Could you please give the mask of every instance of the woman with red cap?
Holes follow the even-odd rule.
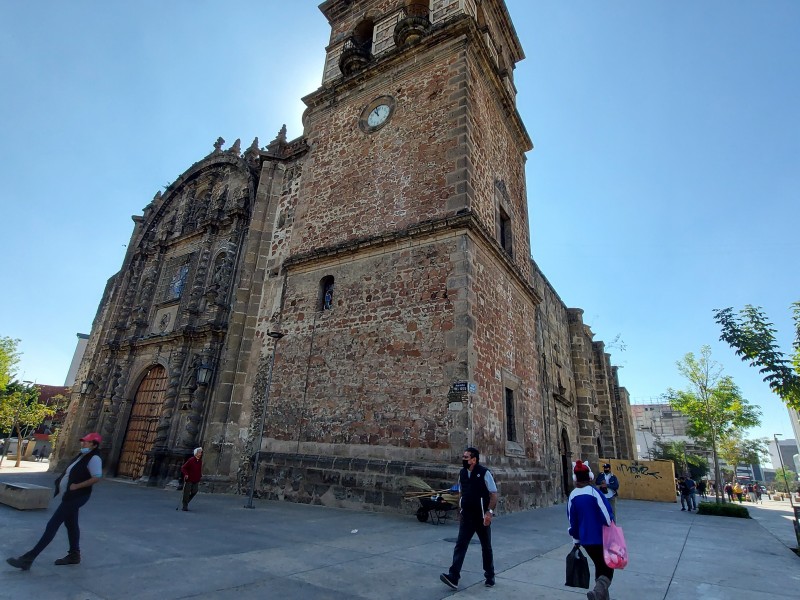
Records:
[[[595,588],[587,593],[588,600],[609,600],[608,590],[615,571],[606,565],[603,554],[603,525],[609,525],[614,519],[614,513],[607,498],[590,484],[594,478],[588,466],[579,460],[574,463],[573,476],[575,487],[569,496],[567,510],[570,526],[568,531],[577,546],[583,546],[595,566]]]
[[[79,510],[88,500],[91,494],[92,486],[102,478],[102,462],[98,452],[102,437],[97,433],[91,433],[81,438],[81,451],[55,482],[55,496],[61,493],[62,501],[48,522],[45,531],[33,549],[17,558],[8,558],[6,563],[23,570],[28,570],[36,558],[53,540],[62,522],[67,530],[69,545],[69,553],[64,557],[55,561],[54,565],[71,565],[80,563],[80,557],[78,516]]]

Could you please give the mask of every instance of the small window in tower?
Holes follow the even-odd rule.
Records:
[[[323,311],[328,310],[332,310],[333,306],[334,280],[333,276],[326,276],[320,280],[320,289],[318,305],[318,310]]]
[[[512,442],[517,442],[517,437],[515,416],[514,393],[513,389],[505,388],[506,427],[507,441]]]
[[[499,241],[506,253],[512,256],[512,236],[511,219],[503,208],[501,206],[498,212],[499,224]]]
[[[510,208],[511,204],[510,196],[503,179],[495,179],[495,185],[496,226],[496,236],[497,240],[503,249],[508,255],[513,257],[513,240],[511,214]]]

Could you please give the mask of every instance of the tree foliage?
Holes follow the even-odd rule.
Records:
[[[775,339],[776,330],[761,307],[747,305],[737,313],[731,307],[714,310],[714,318],[721,328],[721,340],[729,344],[741,358],[752,366],[757,366],[765,381],[770,387],[789,407],[800,410],[800,302],[794,302],[792,306],[792,316],[795,328],[795,335],[792,354],[787,357],[779,347]]]
[[[704,346],[699,357],[690,352],[677,365],[679,371],[686,379],[689,385],[683,390],[668,389],[667,397],[672,407],[688,417],[689,421],[688,435],[707,442],[711,440],[712,434],[718,438],[733,434],[737,430],[760,426],[761,411],[743,398],[739,389],[730,376],[723,375],[721,366],[711,359],[711,351],[708,346]]]
[[[19,340],[0,336],[0,393],[2,393],[16,373],[16,366],[19,361],[19,355],[18,348]]]
[[[717,447],[719,439],[731,434],[735,431],[760,425],[760,409],[749,404],[731,378],[723,374],[721,365],[712,359],[710,347],[703,345],[699,358],[693,353],[687,353],[682,360],[676,363],[679,372],[687,381],[687,387],[683,390],[669,389],[666,394],[672,408],[687,416],[689,421],[688,434],[693,437],[710,445],[713,453],[715,480],[717,489],[721,489],[721,482]]]
[[[55,408],[40,402],[40,391],[35,385],[28,385],[15,381],[11,381],[0,394],[0,431],[16,436],[18,441],[18,448],[16,462],[16,466],[20,466],[21,458],[22,441],[26,438],[48,417],[56,412]],[[9,444],[5,444],[4,454],[8,452]]]
[[[785,468],[776,469],[776,475],[775,488],[777,491],[784,492],[788,489],[789,491],[793,492],[798,489],[797,474],[790,470]]]
[[[654,442],[654,447],[651,451],[651,458],[658,460],[668,460],[673,462],[676,474],[685,473],[687,468],[691,477],[696,480],[700,479],[706,475],[709,471],[709,466],[707,461],[702,457],[698,455],[686,452],[686,442],[682,441],[672,441],[666,442],[658,440]]]
[[[737,466],[741,464],[749,465],[756,464],[760,464],[762,460],[768,456],[768,440],[764,439],[749,439],[745,437],[744,431],[738,430],[724,436],[720,438],[718,448],[719,457],[726,462],[732,470],[733,477],[735,478]]]

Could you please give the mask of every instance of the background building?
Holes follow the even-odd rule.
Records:
[[[320,88],[305,97],[304,134],[288,141],[284,127],[269,145],[216,142],[213,150],[152,199],[136,222],[121,270],[108,281],[73,388],[68,446],[87,430],[101,430],[108,473],[155,485],[171,482],[193,447],[203,445],[210,489],[246,489],[259,463],[256,494],[339,506],[401,508],[406,475],[422,476],[432,484],[449,487],[464,446],[477,446],[501,483],[503,508],[513,511],[560,501],[571,488],[570,464],[574,459],[632,458],[634,450],[628,395],[602,342],[595,340],[581,310],[567,307],[531,258],[524,164],[532,143],[516,109],[514,66],[524,55],[503,1],[432,0],[427,4],[381,0],[327,0],[319,6],[332,28]]]
[[[769,440],[768,447],[773,469],[777,470],[781,468],[781,460],[784,467],[797,473],[800,473],[800,464],[797,464],[796,458],[798,455],[798,445],[796,440],[792,439],[778,439],[777,446],[775,439]]]

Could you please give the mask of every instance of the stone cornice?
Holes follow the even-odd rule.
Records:
[[[351,240],[288,257],[282,265],[284,269],[289,270],[320,261],[335,259],[344,255],[351,255],[397,244],[403,241],[418,238],[426,238],[450,230],[468,230],[476,233],[497,260],[503,263],[523,290],[529,295],[537,305],[542,299],[522,272],[481,223],[472,211],[461,211],[455,215],[423,222],[402,230]]]

